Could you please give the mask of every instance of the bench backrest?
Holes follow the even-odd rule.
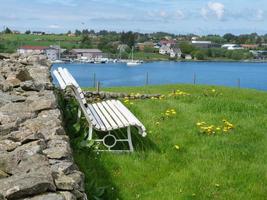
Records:
[[[63,68],[59,67],[58,70],[54,70],[53,73],[57,79],[62,90],[66,89],[68,87],[71,89],[74,96],[78,102],[88,122],[92,121],[93,120],[91,116],[90,110],[88,109],[88,105],[86,101],[85,96],[82,90],[79,85],[73,77],[66,68]]]

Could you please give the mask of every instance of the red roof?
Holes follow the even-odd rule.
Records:
[[[34,50],[44,50],[48,48],[49,47],[43,46],[21,46],[20,49]]]
[[[161,45],[165,45],[169,44],[174,45],[176,44],[176,41],[174,40],[161,40],[160,43]]]

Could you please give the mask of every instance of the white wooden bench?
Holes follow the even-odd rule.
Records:
[[[136,127],[139,133],[144,137],[146,136],[146,130],[143,124],[118,100],[108,100],[97,103],[87,104],[84,94],[80,87],[76,81],[66,68],[60,68],[60,67],[52,72],[57,80],[59,84],[61,89],[70,88],[74,96],[79,103],[79,105],[89,125],[89,131],[87,137],[88,140],[93,140],[102,143],[106,148],[106,150],[99,150],[102,151],[128,151],[132,152],[134,150],[131,137],[131,127]],[[115,136],[111,131],[117,130],[123,128],[127,128],[127,138],[120,139]],[[127,142],[129,147],[127,150],[119,149],[114,149],[114,148],[118,142]],[[102,132],[107,132],[103,138],[99,138],[93,139],[93,129]],[[78,115],[80,116],[80,112]]]

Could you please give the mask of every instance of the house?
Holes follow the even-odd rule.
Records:
[[[225,44],[220,47],[223,48],[224,48],[228,50],[239,50],[244,49],[244,48],[237,44]]]
[[[192,60],[192,56],[190,54],[186,54],[188,55],[185,55],[185,59],[188,60]]]
[[[176,40],[161,40],[160,43],[161,46],[166,45],[164,46],[169,46],[170,47],[172,45],[176,45],[177,41],[176,43]]]
[[[159,49],[159,54],[160,54],[164,55],[169,54],[171,49],[170,50],[170,46],[164,45],[162,45]]]
[[[35,35],[44,35],[45,33],[46,32],[37,31],[33,31],[32,34]]]
[[[244,48],[245,49],[256,49],[260,46],[257,44],[241,44],[240,46]]]
[[[52,61],[60,59],[60,54],[65,51],[65,49],[61,49],[60,46],[54,45],[52,45],[48,47],[46,46],[23,46],[17,49],[17,52],[20,54],[32,54],[30,53],[42,54],[46,55],[48,59]]]
[[[251,52],[253,56],[255,59],[267,59],[267,51],[265,50],[250,50],[250,54]]]
[[[45,50],[45,54],[46,54],[48,59],[52,61],[59,60],[60,58],[61,50],[60,48],[56,48],[56,47],[51,46],[46,49]]]
[[[154,47],[152,48],[159,49],[160,49],[161,45],[158,43],[154,43]]]
[[[33,46],[28,45],[24,46],[21,46],[21,47],[17,49],[17,53],[22,54],[36,53],[39,54],[43,53],[44,54],[46,49],[49,47],[45,46]]]
[[[102,58],[103,56],[103,52],[101,50],[97,49],[72,49],[70,52],[78,58],[78,59],[85,58],[89,59],[94,58]]]
[[[144,51],[146,47],[147,48],[154,48],[154,43],[149,41],[142,43],[138,43],[137,46],[140,51]]]
[[[190,42],[192,43],[191,44],[196,47],[201,48],[219,48],[220,46],[220,45],[213,43],[210,41],[200,41],[194,40]]]
[[[172,48],[170,51],[170,57],[173,58],[178,57],[176,58],[181,58],[182,54],[181,50],[179,49],[181,48]]]

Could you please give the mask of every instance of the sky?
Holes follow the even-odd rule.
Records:
[[[185,34],[192,33],[201,35],[210,34],[218,34],[222,35],[226,33],[241,34],[256,32],[259,34],[267,34],[267,0],[170,0],[0,0],[0,30],[6,27],[16,30],[23,31],[27,30],[38,31],[44,31],[50,33],[63,33],[69,30],[73,31],[76,29],[93,29],[98,31],[103,29],[115,31],[135,31],[147,33],[160,31],[178,34]]]

